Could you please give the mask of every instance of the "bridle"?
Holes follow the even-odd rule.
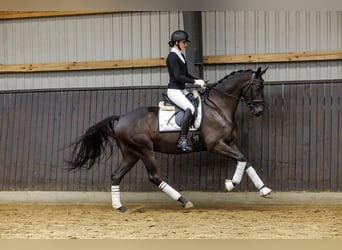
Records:
[[[255,71],[252,75],[250,80],[248,84],[243,87],[241,96],[239,97],[229,93],[222,91],[217,88],[216,89],[217,83],[207,87],[205,93],[205,101],[207,100],[214,104],[214,102],[209,99],[209,93],[212,89],[213,90],[229,98],[231,98],[244,103],[251,109],[255,108],[257,104],[264,104],[264,100],[260,99],[252,99],[252,88],[255,84],[257,82],[263,82],[263,80],[259,79],[256,78],[256,76]],[[245,95],[249,97],[246,99]],[[249,95],[246,94],[250,91]]]
[[[264,100],[262,99],[252,99],[252,95],[253,95],[252,91],[252,87],[254,86],[256,82],[261,83],[264,81],[256,78],[256,74],[254,73],[253,73],[246,90],[244,91],[240,98],[250,109],[253,109],[256,105],[261,104],[263,105],[264,104]],[[243,96],[248,96],[248,99],[244,99],[246,98]],[[246,95],[248,91],[250,92],[249,95]],[[246,87],[245,85],[244,89]]]

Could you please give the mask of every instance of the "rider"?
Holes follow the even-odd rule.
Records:
[[[187,43],[190,43],[189,36],[184,30],[178,30],[172,33],[171,38],[169,42],[171,49],[166,60],[168,70],[170,79],[168,85],[167,95],[171,101],[184,110],[185,112],[181,129],[180,136],[177,142],[177,147],[184,151],[191,151],[192,149],[187,143],[188,131],[194,117],[193,117],[195,110],[193,106],[186,96],[189,92],[185,88],[185,83],[189,83],[205,88],[206,83],[202,80],[196,78],[188,73],[187,62],[182,52],[187,46]]]

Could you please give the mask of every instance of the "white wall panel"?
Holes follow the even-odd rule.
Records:
[[[342,50],[342,11],[212,11],[203,13],[204,45],[204,55],[229,55],[263,53],[273,53],[328,50]],[[342,61],[329,61],[327,62],[305,62],[254,64],[241,64],[213,66],[205,66],[205,78],[213,82],[218,80],[233,70],[239,69],[254,68],[261,66],[269,66],[270,69],[265,77],[268,81],[283,80],[307,80],[330,79],[342,79]]]
[[[95,15],[37,18],[0,21],[0,63],[9,64],[106,60],[166,57],[169,50],[167,43],[171,32],[183,27],[182,12],[165,12],[142,12]],[[204,55],[244,54],[331,50],[342,50],[342,11],[209,11],[203,13],[203,43]],[[38,73],[8,74],[0,74],[0,89],[64,88],[75,87],[141,86],[167,84],[168,76],[166,68],[128,69],[70,72]],[[205,66],[204,78],[214,82],[234,70],[269,66],[269,70],[265,80],[297,80],[342,79],[342,61],[336,61],[324,62],[273,63],[263,64],[241,64],[210,66]]]
[[[183,28],[182,12],[139,12],[76,16],[55,17],[12,20],[0,20],[0,64],[20,64],[79,61],[111,60],[166,57],[169,50],[168,43],[170,34],[173,30]],[[0,74],[0,90],[19,89],[91,87],[126,86],[166,85],[168,80],[167,70],[163,68],[154,68],[152,69],[127,69],[69,72],[39,73]]]

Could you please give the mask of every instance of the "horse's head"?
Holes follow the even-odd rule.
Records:
[[[221,94],[221,95],[237,101],[242,101],[248,105],[254,115],[259,116],[263,114],[264,110],[264,79],[262,78],[263,74],[267,71],[268,67],[263,70],[259,67],[256,71],[250,70],[243,70],[235,71],[226,76],[222,79],[208,87],[206,96],[207,100],[213,103],[208,96],[212,89],[213,90]]]
[[[257,70],[258,71],[253,71],[252,70],[250,79],[243,86],[242,90],[241,95],[244,99],[244,100],[251,110],[254,115],[259,116],[263,114],[264,110],[264,80],[261,76],[267,71],[268,67],[263,70],[262,70],[260,66]]]

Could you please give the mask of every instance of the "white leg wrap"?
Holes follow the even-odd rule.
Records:
[[[232,191],[235,187],[235,186],[232,181],[233,180],[226,179],[225,181],[225,185],[226,189],[228,192]]]
[[[238,161],[238,163],[236,167],[236,169],[233,176],[232,180],[226,179],[225,182],[225,186],[227,191],[232,191],[235,187],[236,185],[240,183],[243,176],[244,171],[246,166],[246,162],[242,162]]]
[[[112,197],[112,204],[113,208],[117,209],[121,207],[122,207],[122,205],[120,199],[120,187],[117,185],[112,185],[111,189],[112,193],[111,191]]]
[[[246,162],[238,162],[238,164],[237,164],[235,172],[233,176],[232,181],[233,183],[238,184],[240,183],[246,166]]]
[[[260,196],[268,198],[272,198],[270,196],[272,191],[271,189],[267,187],[264,187],[259,190]]]
[[[172,199],[177,200],[181,197],[181,194],[178,192],[165,182],[164,181],[159,185],[159,189],[171,197]]]
[[[247,168],[246,171],[247,174],[255,186],[259,189],[261,189],[264,185],[263,181],[260,178],[257,174],[255,170],[255,169],[251,166]]]

